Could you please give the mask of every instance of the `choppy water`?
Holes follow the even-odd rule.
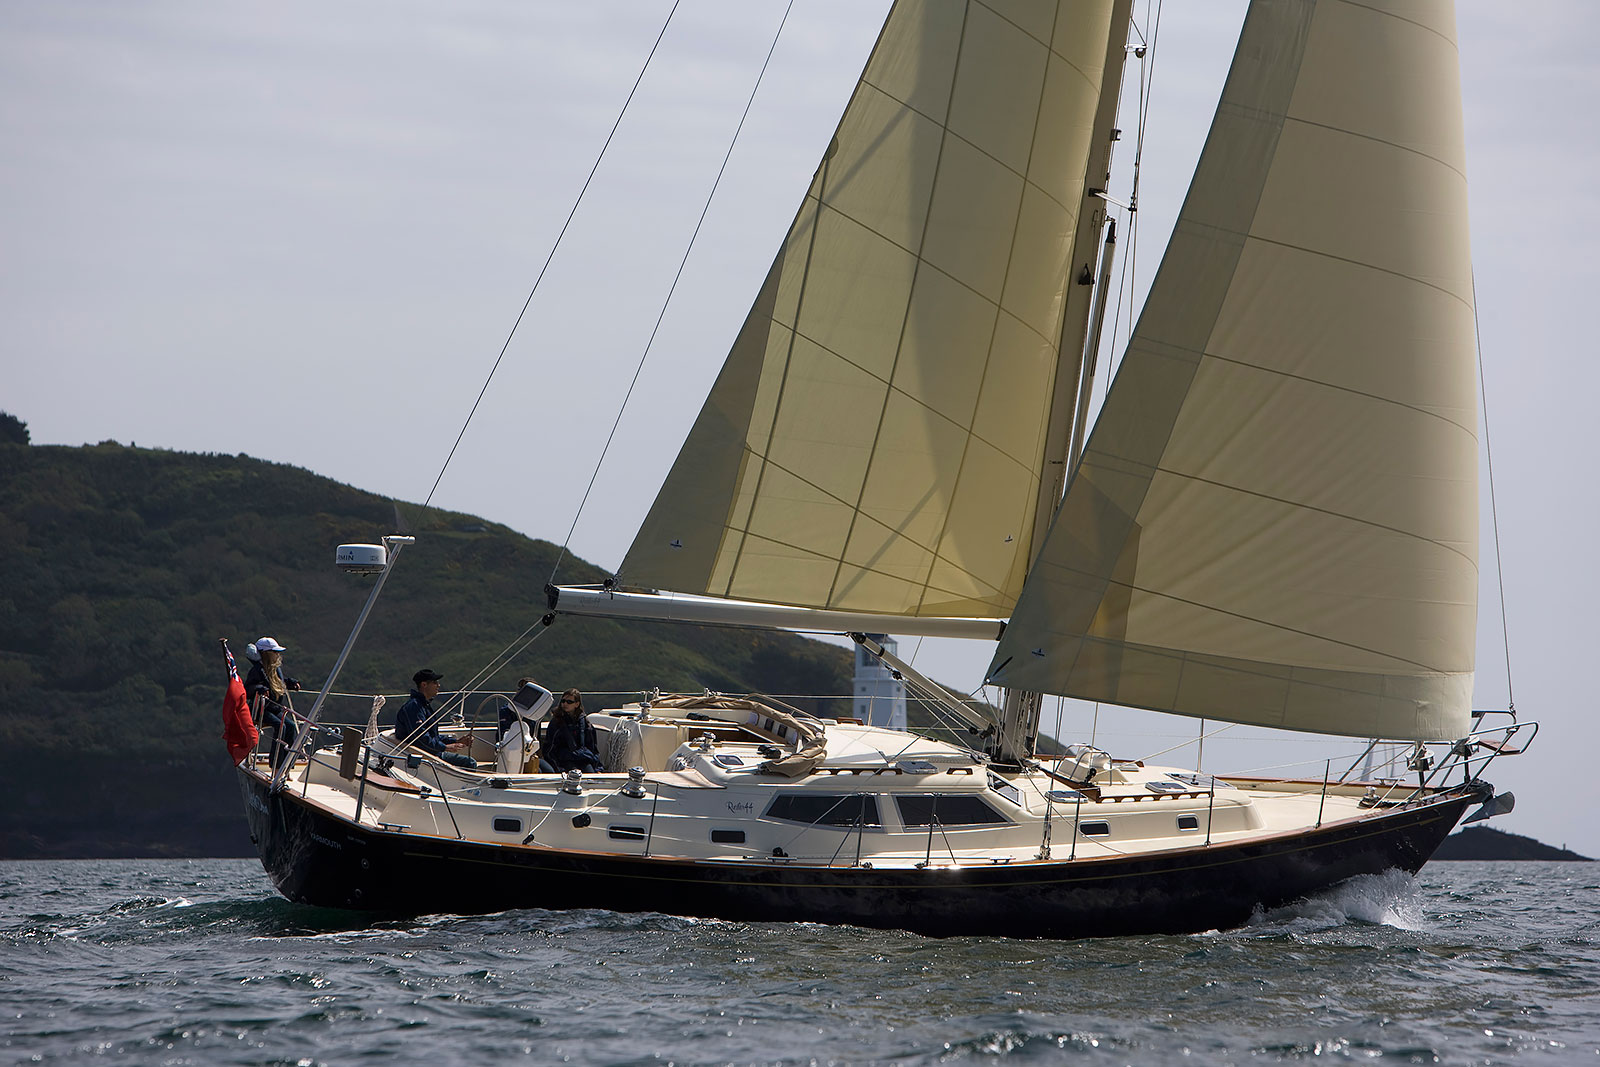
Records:
[[[1030,1062],[1234,1064],[1327,1059],[1413,1063],[1600,1063],[1600,864],[1433,864],[1417,881],[1399,874],[1361,880],[1232,932],[1065,942],[930,938],[857,929],[536,910],[373,923],[356,915],[289,904],[276,896],[253,860],[0,862],[0,1061],[61,1063],[334,1064],[395,1059],[429,1064],[534,1063]]]

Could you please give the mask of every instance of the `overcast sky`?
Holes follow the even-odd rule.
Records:
[[[378,493],[420,502],[427,494],[671,6],[669,0],[519,3],[149,3],[0,0],[0,407],[28,422],[36,445],[98,442],[249,455],[297,465]],[[1600,7],[1589,0],[1544,0],[1531,7],[1465,0],[1459,13],[1474,247],[1517,710],[1545,725],[1533,753],[1496,765],[1491,779],[1518,792],[1518,810],[1494,825],[1600,856],[1592,756],[1600,739],[1585,678],[1596,658],[1595,356],[1577,310],[1593,307],[1600,226],[1593,161],[1600,86],[1591,43],[1600,37]],[[563,542],[784,9],[776,0],[684,0],[434,501]],[[571,545],[576,554],[608,568],[618,563],[749,307],[889,6],[882,0],[798,0]],[[1167,3],[1155,56],[1134,273],[1117,334],[1120,343],[1157,263],[1230,60],[1243,0]],[[1507,705],[1504,643],[1486,492],[1477,707]],[[1103,713],[1097,738],[1122,756],[1145,756],[1194,734],[1190,721]],[[1208,769],[1253,769],[1279,762],[1282,744],[1241,729],[1206,743]],[[927,643],[916,664],[953,685],[978,685],[989,650]],[[1068,740],[1090,735],[1092,710],[1069,704],[1062,727]],[[1115,194],[1126,197],[1131,153],[1124,144]],[[1345,742],[1312,748],[1316,760],[1350,751]],[[547,575],[505,594],[533,598]]]

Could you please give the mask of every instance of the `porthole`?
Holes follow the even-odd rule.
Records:
[[[1200,828],[1197,815],[1187,814],[1177,816],[1177,827],[1179,831],[1196,831]]]
[[[1102,821],[1080,823],[1078,828],[1080,834],[1087,837],[1108,836],[1110,832],[1109,823]]]
[[[612,824],[608,828],[608,838],[619,840],[643,840],[646,835],[645,828],[637,826]]]
[[[743,844],[746,840],[746,834],[744,830],[724,829],[713,829],[710,833],[710,839],[713,843],[726,844]]]
[[[492,827],[495,832],[506,833],[520,833],[523,825],[521,818],[501,817],[494,817]]]

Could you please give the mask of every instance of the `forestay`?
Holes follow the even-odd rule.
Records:
[[[1110,30],[1112,0],[901,2],[893,9],[826,155],[717,381],[618,574],[625,585],[803,606],[897,615],[1004,617],[1016,602],[1031,554],[1046,430],[1056,378],[1063,302]]]
[[[1459,737],[1468,731],[1477,593],[1477,493],[1474,338],[1463,136],[1453,10],[1447,0],[1259,0],[1251,6],[1212,128],[1174,234],[1093,435],[993,662],[991,679],[1005,685],[1215,719],[1340,734],[1425,739]]]

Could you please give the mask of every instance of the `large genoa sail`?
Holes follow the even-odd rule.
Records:
[[[728,360],[618,573],[624,585],[757,601],[889,615],[1005,617],[1015,603],[1035,546],[1034,523],[1057,368],[1068,266],[1085,198],[1085,182],[1111,24],[1112,0],[913,2],[897,3]]]
[[[1475,355],[1462,117],[1453,9],[1447,0],[1408,3],[1342,0],[1257,0],[1250,8],[1222,98],[1177,226],[1102,412],[990,670],[999,684],[1227,721],[1359,736],[1428,739],[1462,736],[1469,728],[1477,591],[1477,471]]]

